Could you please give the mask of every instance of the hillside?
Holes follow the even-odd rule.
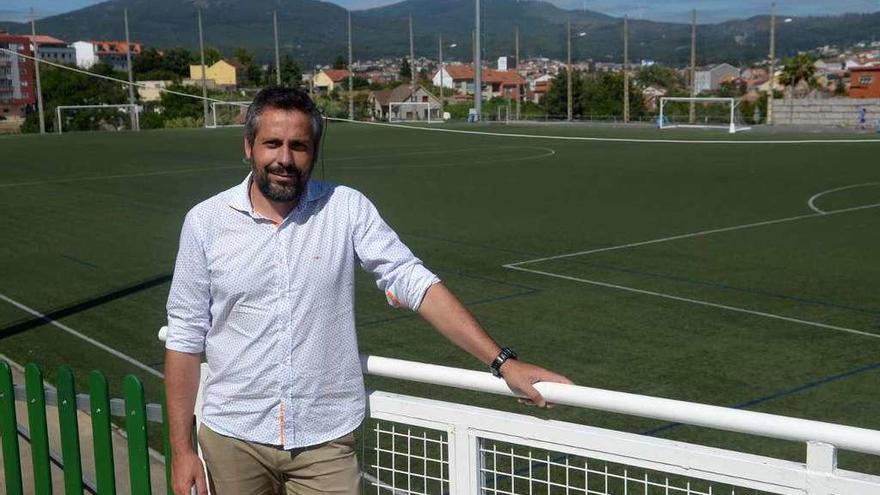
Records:
[[[125,7],[129,10],[132,39],[157,47],[197,47],[196,6],[202,7],[206,43],[230,54],[239,46],[251,49],[262,61],[272,58],[271,11],[278,10],[282,49],[306,65],[329,62],[338,55],[346,53],[346,11],[333,3],[311,0],[113,0],[39,21],[38,31],[71,41],[82,39],[121,39],[124,34],[122,18]],[[483,0],[483,35],[484,57],[488,59],[514,52],[514,28],[519,25],[523,57],[542,56],[560,59],[565,57],[565,23],[571,19],[575,32],[586,31],[588,35],[573,42],[574,58],[618,62],[622,56],[622,20],[591,11],[566,11],[543,1]],[[450,59],[471,60],[474,0],[407,0],[397,4],[353,13],[354,57],[362,59],[404,55],[409,52],[407,16],[414,15],[416,54],[435,57],[438,33],[449,43],[459,46],[445,50]],[[824,17],[806,17],[778,25],[778,52],[785,55],[827,44],[849,45],[855,42],[880,39],[880,13]],[[698,26],[698,57],[701,62],[750,62],[764,57],[768,50],[768,17],[753,18]],[[635,20],[631,22],[631,59],[645,58],[673,64],[685,64],[689,57],[689,25]],[[16,33],[30,32],[28,24],[0,23],[0,28]]]

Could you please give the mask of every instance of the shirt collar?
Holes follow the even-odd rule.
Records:
[[[249,173],[241,183],[232,189],[229,202],[229,206],[237,210],[253,216],[254,211],[249,194],[250,184],[252,180],[252,173]],[[307,182],[305,187],[306,191],[298,207],[303,203],[312,202],[322,198],[329,192],[330,188],[325,183],[310,178]]]

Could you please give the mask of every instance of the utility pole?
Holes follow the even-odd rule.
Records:
[[[775,23],[775,2],[771,2],[770,27],[769,57],[770,59],[769,72],[769,90],[767,102],[766,117],[766,121],[767,125],[773,125],[773,102],[775,91],[775,72],[776,68],[775,41]]]
[[[207,88],[206,75],[205,58],[202,23],[201,9],[198,9],[198,16],[199,40],[200,51],[201,71],[202,99],[203,97],[203,112],[204,126],[208,127],[208,107]]]
[[[481,121],[482,85],[481,49],[481,11],[480,0],[475,0],[475,23],[474,46],[474,99],[475,121]]]
[[[695,71],[696,61],[696,10],[693,8],[692,15],[691,49],[690,66],[690,97],[695,99],[696,95],[695,77],[696,69]],[[695,107],[695,103],[692,99],[689,103],[689,123],[694,124],[696,120]]]
[[[413,25],[412,14],[410,14],[409,19],[409,27],[410,49],[410,68],[411,78],[410,85],[411,93],[410,98],[411,102],[416,102],[416,76],[414,54]]]
[[[129,86],[128,88],[129,92],[130,114],[132,130],[137,131],[139,130],[139,125],[137,112],[137,108],[135,103],[133,73],[131,51],[132,47],[130,42],[127,9],[124,9],[124,18],[126,42],[126,52]]]
[[[624,80],[623,117],[624,123],[629,123],[630,115],[629,88],[629,68],[628,45],[628,16],[625,15],[623,20],[624,42],[624,57],[623,66]]]
[[[573,100],[572,79],[573,75],[572,71],[571,48],[571,23],[569,19],[567,26],[567,102],[567,121],[571,122],[573,119]]]
[[[281,86],[280,62],[279,43],[278,32],[277,15],[277,11],[273,11],[274,42],[275,54],[276,85]]]
[[[520,56],[519,45],[519,30],[517,24],[515,31],[515,67],[517,75],[519,75]],[[515,119],[520,121],[521,111],[521,104],[523,88],[522,85],[518,85],[517,92],[516,108]]]
[[[354,120],[354,104],[353,71],[352,31],[351,12],[349,9],[347,22],[348,26],[348,76],[349,110],[349,120]]]
[[[440,87],[440,117],[442,122],[444,116],[444,89],[444,76],[443,53],[443,46],[442,33],[439,36],[438,48],[439,46],[439,65]]]
[[[38,111],[40,134],[45,134],[45,127],[44,110],[41,89],[41,84],[38,41],[37,43],[36,35],[34,11],[31,7],[31,17],[32,33],[33,37],[32,41],[33,49],[36,89],[36,95]]]

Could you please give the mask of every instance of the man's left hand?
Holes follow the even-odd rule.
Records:
[[[515,392],[528,397],[523,402],[543,408],[553,406],[548,404],[543,397],[534,386],[535,383],[542,382],[551,382],[567,384],[573,384],[573,382],[564,376],[531,364],[513,359],[508,359],[500,368],[501,373],[508,386]]]

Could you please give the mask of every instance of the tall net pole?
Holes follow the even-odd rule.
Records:
[[[41,88],[41,82],[39,56],[39,49],[36,37],[35,20],[33,8],[31,8],[31,13],[32,41],[33,49],[36,91],[36,97],[38,109],[39,125],[40,133],[45,135],[45,123],[43,102]]]
[[[276,81],[276,85],[281,86],[280,62],[279,39],[277,19],[277,11],[273,11],[274,44],[275,54],[275,63]]]
[[[411,92],[410,99],[412,102],[416,102],[416,74],[415,69],[414,48],[413,29],[413,25],[412,14],[410,14],[409,19],[409,30],[410,52],[410,86]]]
[[[517,75],[519,75],[520,56],[519,43],[519,29],[516,25],[515,32],[515,67]],[[518,84],[517,91],[516,109],[515,118],[516,120],[520,120],[521,112],[521,104],[523,89],[522,85]]]
[[[124,9],[124,17],[126,44],[126,54],[128,74],[128,87],[130,110],[131,126],[133,130],[138,131],[139,127],[137,112],[137,108],[135,104],[133,72],[131,52],[132,48],[129,33],[129,26],[127,13],[127,9]]]
[[[572,68],[571,45],[571,22],[568,20],[567,27],[567,101],[567,121],[571,122],[573,119],[573,102],[572,75],[573,77]]]
[[[481,32],[481,11],[480,0],[475,0],[475,17],[474,52],[474,69],[475,73],[474,80],[474,99],[475,121],[481,121],[482,89]]]
[[[198,9],[198,16],[199,40],[201,68],[201,80],[203,103],[203,112],[204,126],[208,127],[208,108],[207,89],[206,74],[205,57],[202,22],[201,9]]]
[[[624,123],[628,123],[630,119],[629,85],[629,67],[628,44],[628,18],[625,14],[623,21],[624,49],[623,71],[624,79],[623,117]]]
[[[690,67],[690,94],[691,98],[696,97],[696,86],[695,82],[696,66],[696,10],[693,8],[692,13],[691,48]],[[694,124],[696,120],[695,103],[692,99],[689,105],[689,123]]]
[[[440,34],[438,43],[439,53],[439,66],[440,88],[440,118],[442,122],[444,118],[444,101],[445,97],[444,92],[444,74],[443,51],[443,45],[442,34]]]
[[[775,73],[776,69],[775,40],[776,39],[775,32],[775,8],[776,4],[771,2],[770,25],[770,31],[769,54],[770,61],[769,66],[769,89],[767,102],[766,121],[767,125],[773,125],[773,102],[775,91]]]
[[[354,99],[353,76],[353,60],[352,37],[352,30],[351,11],[348,10],[347,24],[348,30],[348,82],[349,116],[349,120],[354,120]]]

